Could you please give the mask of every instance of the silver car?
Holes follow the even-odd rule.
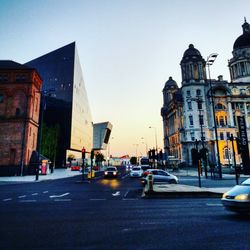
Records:
[[[222,203],[226,209],[234,212],[241,213],[250,213],[250,178],[247,179],[239,185],[234,186],[232,189],[227,192],[223,194],[222,199],[221,198]]]
[[[144,172],[144,178],[141,178],[141,182],[143,186],[144,185],[147,183],[147,176],[150,174],[154,175],[153,176],[153,183],[156,184],[176,184],[178,183],[178,179],[175,175],[171,174],[166,171],[159,169],[149,169]]]

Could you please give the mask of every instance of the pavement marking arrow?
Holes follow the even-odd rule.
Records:
[[[116,191],[118,192],[112,194],[112,196],[119,196],[120,195],[120,191]]]
[[[52,198],[57,198],[69,195],[71,193],[63,193],[65,194],[57,195],[52,195],[48,197]]]

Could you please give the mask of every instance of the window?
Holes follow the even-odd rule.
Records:
[[[192,130],[192,132],[190,132],[190,136],[192,141],[195,141],[195,134]]]
[[[196,90],[196,95],[199,96],[201,95],[201,90],[199,89]]]
[[[189,117],[190,126],[193,126],[193,116],[191,114]]]
[[[187,92],[187,96],[190,97],[191,95],[191,93],[189,89]]]
[[[198,109],[202,109],[202,102],[200,101],[198,101],[197,104]]]
[[[191,110],[192,110],[192,105],[191,101],[188,101],[188,109]]]
[[[19,82],[25,81],[26,78],[25,75],[16,75],[16,81]]]
[[[230,138],[230,132],[226,132],[227,138],[228,141]]]
[[[218,125],[223,126],[225,125],[224,118],[225,117],[221,116],[219,118],[219,122],[220,124]]]
[[[6,75],[0,75],[0,82],[7,82],[8,80],[8,76]]]
[[[16,116],[20,116],[21,113],[20,108],[16,108],[16,113],[15,114]]]
[[[220,140],[224,140],[224,133],[222,132],[220,132]]]
[[[200,125],[204,125],[204,120],[203,115],[199,115],[199,119]]]
[[[4,95],[2,94],[0,94],[0,103],[3,103],[4,99]]]

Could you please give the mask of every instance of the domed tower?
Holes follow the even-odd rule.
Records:
[[[176,81],[173,80],[172,77],[169,77],[169,80],[167,81],[166,82],[162,92],[163,92],[163,106],[167,106],[167,105],[173,98],[173,93],[174,93],[178,90],[178,86],[176,82]]]
[[[230,72],[231,81],[234,82],[250,82],[250,27],[249,23],[246,22],[246,17],[242,26],[243,30],[243,34],[236,39],[233,46],[233,58],[229,60],[229,64],[228,64]]]
[[[199,51],[195,48],[193,44],[190,44],[188,49],[185,51],[182,59],[180,65],[181,65],[182,77],[182,85],[190,83],[201,82],[205,83],[206,76],[206,72],[205,68],[206,64],[205,60],[202,57]]]
[[[167,82],[166,82],[162,92],[163,92],[163,106],[161,109],[161,114],[163,121],[164,143],[164,151],[167,156],[171,155],[180,160],[181,156],[182,149],[181,151],[180,134],[180,128],[182,127],[181,123],[182,111],[182,103],[181,92],[176,82],[170,76]],[[175,143],[169,143],[174,142]]]

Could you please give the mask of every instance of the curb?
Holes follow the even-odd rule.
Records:
[[[166,192],[156,192],[152,191],[150,192],[145,192],[144,189],[141,197],[144,198],[148,199],[159,198],[221,198],[223,194],[209,191],[195,191],[191,192],[191,191],[184,192],[180,191]]]

